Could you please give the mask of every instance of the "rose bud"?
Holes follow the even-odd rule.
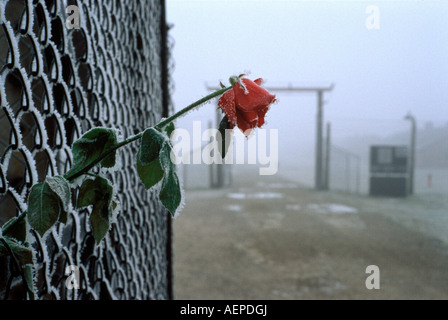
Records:
[[[271,94],[266,90],[260,86],[263,80],[260,78],[254,81],[246,78],[236,79],[236,78],[232,78],[233,88],[222,95],[218,102],[219,108],[220,106],[229,121],[230,129],[232,129],[236,126],[244,133],[246,137],[249,136],[252,130],[257,127],[261,127],[265,122],[264,116],[272,103],[276,101],[275,96]]]

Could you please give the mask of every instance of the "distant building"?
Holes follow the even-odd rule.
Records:
[[[419,168],[448,168],[448,136],[447,136],[429,144],[418,147],[416,151],[416,166]]]

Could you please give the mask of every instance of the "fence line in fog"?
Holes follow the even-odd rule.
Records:
[[[338,146],[332,145],[331,147],[329,181],[329,189],[347,192],[357,194],[369,194],[370,165],[366,159],[370,159],[365,155],[359,155]],[[448,194],[448,166],[439,168],[424,167],[416,165],[415,169],[414,186],[414,192],[417,194]],[[417,149],[417,157],[420,156]]]
[[[329,170],[329,190],[339,190],[357,194],[361,193],[361,157],[356,154],[338,146],[331,145],[331,150]]]

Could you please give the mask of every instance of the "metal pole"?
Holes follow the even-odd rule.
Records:
[[[317,117],[316,134],[316,144],[315,175],[315,187],[318,191],[323,189],[322,181],[323,175],[322,176],[323,160],[322,154],[323,142],[323,123],[322,125],[323,119],[323,92],[319,90],[318,93]]]
[[[352,155],[348,154],[346,156],[346,179],[347,187],[346,185],[347,191],[348,192],[350,192],[351,179],[350,168],[351,167],[350,160],[351,156]]]
[[[356,186],[357,194],[359,194],[361,193],[360,189],[361,175],[361,159],[360,157],[356,157],[357,161],[357,169]]]
[[[411,158],[410,177],[410,186],[409,191],[411,195],[414,194],[414,185],[415,165],[415,159],[416,139],[416,127],[415,118],[412,118],[412,125],[411,144]]]
[[[325,171],[324,188],[325,190],[329,190],[330,175],[330,166],[331,146],[331,124],[327,122],[327,128],[326,130],[327,134],[326,139],[325,158]]]
[[[416,122],[415,117],[409,113],[405,116],[405,120],[407,120],[411,121],[411,140],[409,166],[409,177],[408,190],[408,194],[412,195],[414,192],[414,180],[415,164],[415,160],[416,138]]]

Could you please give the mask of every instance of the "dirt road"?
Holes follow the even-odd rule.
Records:
[[[234,176],[234,183],[231,188],[223,190],[186,191],[186,205],[180,216],[174,221],[175,291],[176,299],[364,299],[448,299],[448,247],[443,240],[444,231],[448,224],[425,221],[425,216],[438,214],[439,221],[444,221],[443,210],[437,203],[415,200],[373,199],[367,196],[348,195],[334,192],[316,192],[275,176],[258,176],[255,172],[240,170]],[[380,290],[367,290],[365,283],[367,276],[366,267],[370,265],[377,265],[380,271]]]

